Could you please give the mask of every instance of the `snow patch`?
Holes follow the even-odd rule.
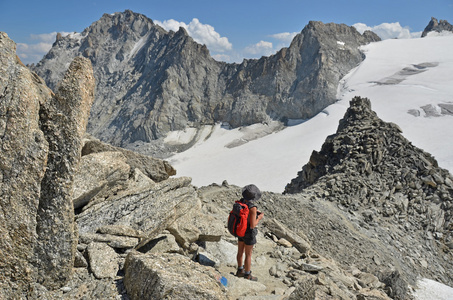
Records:
[[[417,282],[417,287],[413,295],[417,300],[449,300],[453,299],[453,288],[447,286],[435,281],[425,278]]]
[[[64,36],[66,36],[72,39],[79,40],[79,41],[84,37],[81,33],[75,32],[70,32],[72,33],[68,33]]]
[[[140,40],[136,42],[134,46],[131,50],[129,54],[129,57],[134,57],[140,49],[144,46],[146,41],[148,37],[148,35],[143,36]]]
[[[173,131],[169,132],[164,140],[165,143],[170,144],[186,144],[193,140],[196,136],[197,130],[196,128],[186,128],[185,130],[175,131]]]
[[[427,32],[429,33],[425,36],[427,37],[431,37],[448,36],[452,36],[453,34],[453,32],[444,30],[440,32],[433,31]]]

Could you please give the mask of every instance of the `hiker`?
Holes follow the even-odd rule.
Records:
[[[251,271],[251,260],[253,248],[256,243],[257,228],[256,227],[259,221],[263,218],[264,214],[257,209],[255,202],[261,198],[261,192],[255,185],[251,184],[246,186],[242,190],[242,195],[243,197],[240,201],[246,204],[249,209],[249,213],[247,221],[247,228],[244,237],[238,237],[238,247],[237,258],[238,268],[236,274],[236,276],[255,281],[257,281],[257,277],[252,276]],[[245,252],[245,261],[242,260]]]

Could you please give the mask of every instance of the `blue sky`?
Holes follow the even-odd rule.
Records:
[[[432,17],[444,19],[453,24],[453,0],[312,0],[230,0],[226,1],[206,0],[172,0],[168,1],[142,0],[98,0],[94,1],[80,0],[47,1],[25,0],[0,0],[0,31],[6,32],[18,45],[18,54],[24,63],[37,62],[47,51],[55,39],[55,32],[80,32],[107,13],[121,12],[127,9],[143,14],[162,25],[167,29],[172,29],[182,25],[198,42],[206,44],[216,59],[228,61],[240,61],[244,58],[253,58],[274,53],[282,47],[288,46],[292,37],[303,29],[310,20],[339,23],[350,25],[362,24],[356,28],[368,28],[377,30],[383,38],[417,36],[425,27]]]

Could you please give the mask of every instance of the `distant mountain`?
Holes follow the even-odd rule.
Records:
[[[448,21],[444,20],[442,20],[438,21],[436,18],[432,17],[431,20],[424,30],[421,37],[423,37],[427,36],[429,32],[436,32],[440,33],[443,31],[453,32],[453,25],[451,25]]]
[[[30,68],[44,78],[48,86],[54,89],[72,59],[78,55],[91,59],[96,80],[96,99],[91,111],[88,127],[90,133],[102,140],[118,146],[126,146],[137,141],[149,142],[164,136],[170,131],[219,122],[225,122],[234,127],[273,120],[302,119],[310,118],[337,100],[336,93],[339,80],[363,60],[364,56],[358,47],[381,39],[369,30],[362,35],[353,27],[331,23],[311,22],[294,39],[289,47],[282,49],[274,55],[257,59],[246,59],[240,64],[229,64],[214,60],[206,47],[195,42],[182,27],[178,32],[167,32],[143,15],[127,10],[122,13],[106,14],[82,32],[63,37],[59,34],[49,53],[36,65]]]

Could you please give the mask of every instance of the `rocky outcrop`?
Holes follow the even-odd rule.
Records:
[[[44,103],[40,109],[40,126],[49,145],[49,149],[45,174],[41,184],[41,192],[37,214],[37,225],[36,229],[38,241],[34,248],[38,271],[38,281],[47,287],[54,288],[61,286],[69,277],[71,273],[76,249],[74,221],[74,213],[72,201],[73,191],[73,176],[77,171],[80,159],[82,146],[82,139],[85,132],[89,114],[94,98],[95,83],[90,61],[85,58],[77,57],[71,64],[52,101]]]
[[[425,37],[431,32],[435,32],[440,33],[443,31],[453,32],[453,25],[452,25],[446,20],[442,20],[438,21],[436,18],[432,17],[430,22],[429,23],[425,28],[421,36],[421,37]]]
[[[131,300],[137,299],[162,299],[166,298],[173,299],[228,299],[221,287],[220,280],[221,274],[211,268],[200,265],[194,262],[187,257],[176,254],[163,254],[159,255],[149,254],[144,254],[137,252],[131,252],[127,257],[125,265],[125,276],[124,280],[128,295]]]
[[[167,179],[171,176],[176,175],[176,171],[167,161],[140,154],[132,151],[117,147],[104,143],[89,135],[86,135],[82,152],[83,156],[94,153],[111,152],[119,152],[126,158],[126,162],[132,170],[138,169],[149,178],[157,182],[159,182]]]
[[[336,134],[328,137],[320,152],[314,151],[309,162],[298,175],[285,189],[285,193],[297,193],[317,182],[328,185],[330,193],[324,197],[339,202],[346,207],[355,210],[361,207],[380,207],[382,216],[391,217],[398,215],[409,219],[414,215],[425,220],[420,224],[412,224],[419,229],[424,228],[432,232],[448,232],[453,224],[452,214],[450,210],[453,205],[453,178],[448,171],[439,167],[436,160],[429,154],[414,146],[401,135],[401,130],[397,125],[380,120],[371,109],[370,101],[365,98],[355,97],[351,102],[351,106],[339,124]],[[453,237],[446,236],[447,240]]]
[[[31,265],[33,258],[33,248],[36,242],[36,217],[39,201],[42,180],[44,176],[47,161],[48,145],[39,123],[39,114],[40,106],[51,99],[52,93],[40,78],[27,70],[16,56],[14,42],[4,33],[0,31],[0,177],[0,269],[0,298],[7,299],[15,293],[19,295],[26,294],[30,283],[36,279],[36,273]]]
[[[186,213],[193,207],[196,200],[196,194],[193,187],[190,184],[190,178],[177,178],[167,180],[161,183],[153,184],[140,190],[134,189],[130,189],[120,192],[116,195],[112,194],[102,202],[92,203],[86,207],[81,213],[76,216],[76,220],[80,233],[95,233],[101,227],[109,225],[121,225],[130,227],[136,230],[144,231],[153,237],[173,222],[178,217]],[[174,215],[176,211],[179,215]]]
[[[1,92],[0,120],[1,152],[1,219],[2,253],[1,257],[2,279],[2,298],[18,298],[25,297],[34,291],[33,284],[38,282],[49,288],[61,287],[71,275],[77,241],[74,229],[74,212],[72,206],[72,178],[77,169],[80,156],[82,137],[84,133],[91,105],[94,99],[94,80],[90,61],[84,58],[75,58],[65,75],[55,95],[48,89],[42,80],[22,65],[15,54],[15,45],[4,32],[0,36]]]
[[[285,189],[285,194],[293,194],[297,193],[312,194],[314,198],[321,198],[331,201],[350,213],[350,218],[358,218],[362,227],[387,226],[392,237],[388,243],[395,245],[409,245],[411,239],[424,239],[428,241],[424,247],[426,256],[421,260],[410,250],[403,252],[407,257],[411,257],[415,263],[401,264],[404,269],[408,267],[414,272],[430,272],[434,269],[441,270],[438,274],[428,276],[435,276],[445,282],[452,282],[451,274],[442,271],[449,264],[440,253],[449,248],[453,237],[451,208],[453,204],[453,177],[448,171],[439,167],[435,159],[429,154],[415,147],[401,135],[401,130],[394,124],[381,121],[371,109],[370,100],[357,97],[351,100],[351,106],[339,124],[337,133],[327,138],[320,152],[314,151],[309,161]],[[424,270],[428,264],[432,267]],[[406,276],[409,271],[402,271]]]
[[[98,197],[104,197],[111,193],[112,189],[115,191],[125,189],[131,172],[131,168],[126,162],[125,156],[120,152],[108,152],[95,153],[83,156],[82,156],[79,170],[74,177],[74,184],[73,205],[76,210],[88,204],[92,200]]]
[[[144,16],[130,11],[110,15],[106,14],[81,33],[59,38],[44,59],[31,68],[45,79],[49,87],[54,88],[62,74],[62,69],[66,62],[77,55],[83,55],[91,60],[97,80],[96,99],[91,112],[88,131],[95,136],[111,144],[124,147],[137,143],[149,142],[166,135],[169,131],[218,122],[226,122],[235,127],[273,120],[304,119],[313,116],[336,100],[338,81],[365,58],[357,47],[380,39],[370,31],[361,35],[351,26],[310,22],[294,39],[290,46],[281,50],[277,54],[257,60],[245,60],[240,64],[228,64],[214,60],[205,46],[197,44],[182,28],[177,32],[167,32]],[[158,147],[147,151],[160,152]]]

